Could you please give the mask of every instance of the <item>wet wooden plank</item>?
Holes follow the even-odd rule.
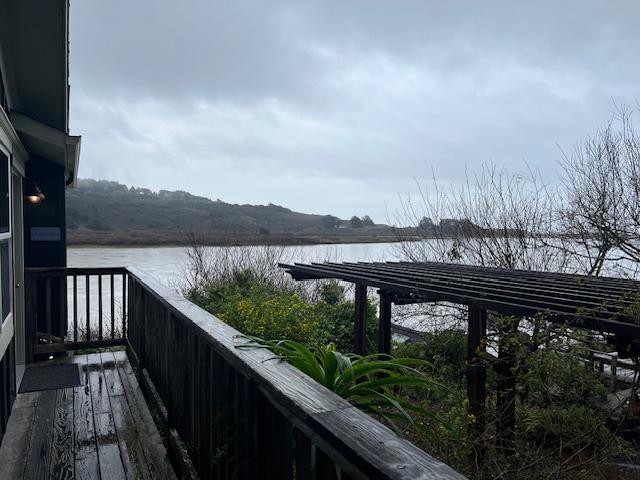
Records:
[[[42,391],[36,407],[32,432],[29,445],[29,450],[26,456],[26,463],[24,475],[24,479],[40,479],[48,477],[51,451],[51,443],[53,423],[56,403],[56,390]]]
[[[101,352],[102,369],[108,392],[123,465],[128,479],[148,479],[153,478],[149,471],[143,448],[127,399],[121,379],[116,367],[115,359],[112,352]]]
[[[155,479],[175,479],[176,477],[170,464],[164,445],[149,411],[144,397],[129,361],[124,351],[112,352],[122,383],[135,427],[141,439],[143,439],[144,453],[151,476]]]
[[[118,439],[121,455],[127,479],[150,479],[155,477],[151,475],[146,459],[142,442],[140,438],[125,395],[112,398],[113,417]]]
[[[35,408],[39,399],[41,393],[42,392],[38,391],[31,392],[21,393],[17,395],[13,405],[13,409],[20,408]]]
[[[126,478],[120,450],[108,393],[108,388],[102,370],[101,357],[100,353],[87,354],[88,379],[94,420],[100,475],[101,479],[121,479]]]
[[[81,365],[81,378],[83,385],[74,388],[74,441],[75,473],[77,479],[94,479],[99,478],[99,467],[97,446],[93,413],[88,376],[87,359],[87,355],[75,356],[73,362]]]
[[[74,410],[73,406],[74,400],[74,395],[73,388],[56,390],[56,405],[53,427],[50,474],[49,478],[57,480],[72,480],[75,478],[74,473],[74,466],[75,462],[73,448],[73,434],[74,430],[73,421]]]
[[[122,460],[113,416],[111,412],[101,413],[94,412],[94,416],[98,453],[100,472],[100,478],[103,480],[121,480],[126,478],[125,470]]]
[[[0,449],[0,478],[14,479],[21,478],[23,474],[33,428],[37,403],[41,392],[31,392],[17,395],[7,426],[7,434],[3,439]]]
[[[100,355],[102,370],[108,395],[111,398],[125,394],[121,379],[120,379],[112,352],[101,352]]]
[[[102,372],[101,359],[100,353],[87,354],[88,380],[90,387],[92,405],[94,416],[103,413],[110,413],[111,409],[109,399],[107,386]]]

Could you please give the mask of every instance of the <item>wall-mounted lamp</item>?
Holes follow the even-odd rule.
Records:
[[[32,182],[28,182],[24,197],[29,203],[33,204],[37,204],[44,200],[45,196],[35,182],[31,181]]]

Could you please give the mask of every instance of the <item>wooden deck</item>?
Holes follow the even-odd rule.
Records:
[[[81,365],[83,386],[72,388],[25,393],[17,396],[9,421],[7,433],[0,449],[0,479],[29,479],[52,478],[64,480],[77,479],[176,479],[159,435],[125,352],[117,351],[75,356],[72,361]]]

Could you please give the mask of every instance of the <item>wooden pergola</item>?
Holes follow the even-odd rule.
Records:
[[[636,315],[640,308],[640,282],[626,279],[495,268],[434,262],[328,263],[280,264],[296,281],[316,279],[335,279],[355,284],[355,328],[354,351],[361,354],[365,352],[367,287],[377,288],[380,300],[379,335],[379,353],[389,353],[391,344],[391,305],[436,302],[445,302],[468,306],[468,381],[469,412],[475,420],[474,427],[481,434],[485,427],[486,372],[484,358],[486,350],[487,311],[502,315],[528,318],[539,317],[551,322],[613,335],[612,341],[620,348],[629,353],[640,352],[640,318]],[[503,414],[497,429],[512,433],[515,420],[515,375],[511,374],[515,359],[512,348],[507,345],[499,345],[498,358],[501,362],[498,378],[498,408]]]

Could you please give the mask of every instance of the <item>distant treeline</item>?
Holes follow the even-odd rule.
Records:
[[[211,245],[234,244],[299,244],[387,242],[453,235],[465,230],[478,232],[478,228],[467,220],[443,219],[436,224],[424,217],[417,226],[402,228],[376,223],[368,215],[354,216],[347,220],[331,215],[306,214],[273,204],[263,205],[233,204],[194,195],[184,191],[152,190],[105,180],[79,179],[76,187],[67,190],[67,220],[68,242],[72,244],[97,245],[180,245],[193,243],[195,237],[200,242]]]

